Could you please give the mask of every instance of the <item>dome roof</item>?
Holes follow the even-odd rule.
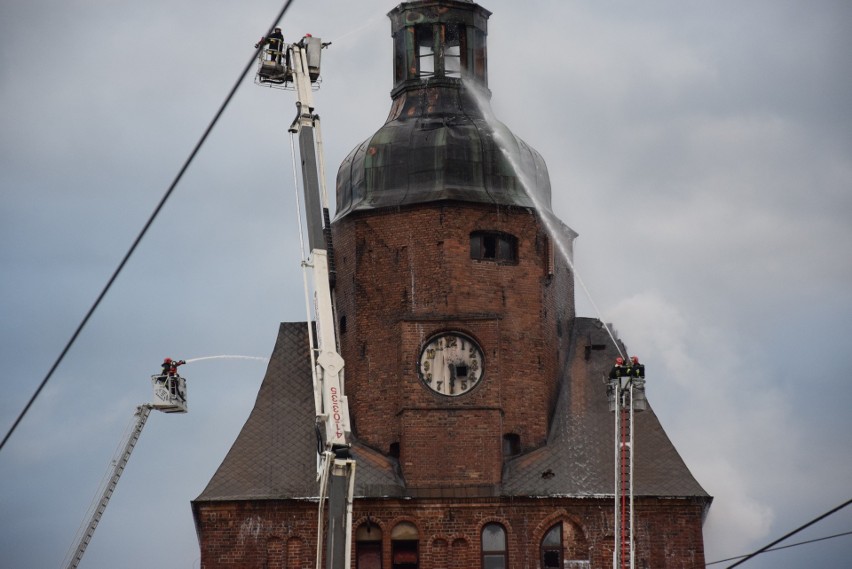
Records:
[[[511,132],[504,124],[492,118],[486,90],[449,78],[436,78],[424,85],[397,93],[387,122],[372,136],[356,147],[341,164],[337,178],[337,219],[355,211],[447,200],[550,209],[551,189],[546,165],[539,153]]]

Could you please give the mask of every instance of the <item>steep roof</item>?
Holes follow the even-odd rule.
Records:
[[[316,497],[317,492],[315,455],[314,408],[308,352],[306,323],[282,323],[276,344],[253,410],[228,454],[196,502],[227,500],[254,500]],[[614,466],[613,447],[614,420],[608,406],[603,378],[609,371],[616,353],[602,324],[596,320],[577,317],[572,334],[572,346],[548,440],[545,446],[514,458],[505,464],[502,488],[496,493],[508,496],[590,496],[613,495]],[[710,498],[687,469],[649,405],[649,410],[635,415],[636,455],[634,481],[636,495]],[[352,452],[357,462],[356,497],[406,496],[407,491],[396,460],[356,442]],[[649,377],[649,390],[653,395],[653,379]]]
[[[196,501],[233,500],[253,500],[316,497],[317,493],[315,416],[306,323],[281,323],[277,340],[253,410],[227,455],[207,486]],[[357,464],[358,493],[400,494],[403,486],[394,460],[356,444],[352,451]]]
[[[560,495],[581,496],[612,495],[614,491],[614,413],[609,411],[604,379],[608,374],[618,353],[602,323],[597,319],[577,318],[573,327],[569,365],[562,384],[547,445],[509,461],[504,468],[504,494],[545,496]],[[636,451],[634,466],[634,493],[638,496],[710,497],[692,475],[666,434],[649,403],[648,411],[634,413],[634,443]],[[651,369],[647,385],[650,399],[653,395],[653,373]]]

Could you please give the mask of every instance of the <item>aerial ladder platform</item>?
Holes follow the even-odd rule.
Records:
[[[295,43],[286,44],[277,27],[270,36],[261,40],[256,47],[264,46],[258,52],[259,62],[255,80],[256,84],[294,91],[296,95],[296,115],[288,130],[291,136],[297,136],[301,165],[305,224],[310,255],[302,260],[305,279],[312,375],[318,443],[317,475],[319,484],[319,500],[316,568],[321,569],[323,541],[327,569],[347,569],[351,568],[352,510],[356,462],[351,456],[351,431],[348,404],[344,389],[344,361],[339,352],[339,339],[336,327],[334,296],[335,273],[320,117],[314,112],[313,91],[319,87],[321,52],[328,44],[308,34]],[[313,308],[316,327],[316,345],[311,328],[311,309],[309,279],[313,289]],[[323,509],[327,505],[327,523],[323,524]],[[299,224],[301,235],[302,221],[300,217]],[[302,256],[305,249],[302,237]]]
[[[645,393],[645,367],[634,355],[628,360],[618,356],[607,380],[607,392],[610,411],[614,413],[614,462],[615,466],[614,511],[615,540],[613,552],[613,569],[635,569],[636,565],[635,513],[634,506],[634,412],[643,412],[648,408]]]
[[[88,522],[81,526],[64,564],[67,569],[77,569],[115,490],[152,410],[156,410],[166,413],[188,413],[187,400],[186,381],[183,376],[167,373],[152,376],[153,401],[136,407],[134,412],[135,422],[126,434],[119,448],[111,463],[112,468],[87,514],[86,518]]]

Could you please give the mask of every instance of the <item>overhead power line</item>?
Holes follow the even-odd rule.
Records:
[[[258,55],[263,46],[259,45],[246,65],[220,107],[160,201],[99,295],[30,399],[0,443],[0,451],[5,445],[67,354],[121,272],[173,192],[209,135],[229,104],[247,75],[253,66]],[[294,0],[287,0],[273,22],[268,29],[265,37],[268,37],[284,16]]]
[[[846,507],[852,502],[851,498],[844,503],[821,515],[769,544],[758,550],[748,555],[736,563],[727,567],[726,569],[731,569],[738,566],[756,556],[767,551],[774,546],[808,527]]]
[[[787,545],[766,549],[763,553],[776,551],[827,540],[845,536],[852,535],[852,531],[846,532],[809,540]],[[748,555],[741,555],[723,559],[708,563],[705,564],[707,566],[743,558]]]

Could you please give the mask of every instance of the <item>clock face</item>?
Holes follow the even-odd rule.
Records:
[[[482,350],[472,338],[460,333],[452,332],[437,335],[428,341],[421,351],[418,366],[420,376],[425,385],[435,392],[447,396],[459,396],[468,392],[476,386],[482,377],[484,360]]]

